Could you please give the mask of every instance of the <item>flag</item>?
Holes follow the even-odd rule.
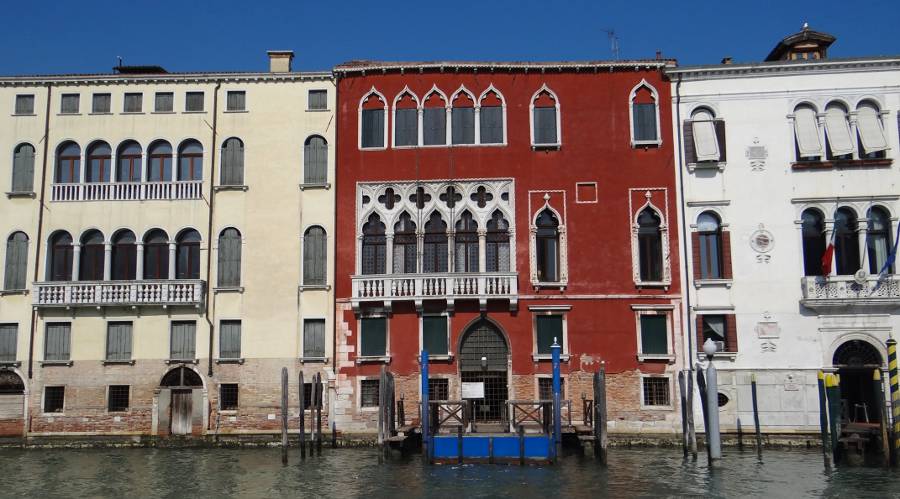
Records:
[[[890,273],[890,269],[894,264],[896,257],[898,248],[898,244],[900,244],[900,223],[898,223],[898,229],[895,238],[895,242],[885,261],[885,262],[880,270],[878,278],[874,287],[873,286],[872,295],[877,291],[887,278]]]
[[[823,276],[827,276],[831,274],[832,263],[834,251],[834,246],[836,231],[836,226],[832,231],[830,240],[823,254],[821,261],[821,268]]]

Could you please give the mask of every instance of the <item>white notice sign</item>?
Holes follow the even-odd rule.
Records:
[[[462,382],[462,399],[484,399],[484,382]]]

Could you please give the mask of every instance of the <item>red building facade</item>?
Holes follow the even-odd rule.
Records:
[[[426,348],[431,358],[432,399],[460,400],[462,382],[484,383],[484,398],[475,402],[475,419],[502,422],[507,401],[547,399],[551,369],[549,346],[556,340],[562,347],[563,398],[572,401],[573,421],[581,421],[582,394],[592,399],[591,375],[605,365],[611,430],[673,432],[678,422],[675,377],[681,346],[677,209],[668,82],[661,73],[667,61],[590,62],[586,63],[349,63],[338,67],[336,275],[336,424],[344,431],[375,430],[379,372],[384,365],[393,375],[409,416],[420,399],[419,352]]]

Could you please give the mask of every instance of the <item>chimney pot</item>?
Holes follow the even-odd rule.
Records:
[[[294,52],[291,50],[268,50],[267,52],[270,64],[269,69],[270,72],[275,73],[292,72],[292,60],[294,56]]]

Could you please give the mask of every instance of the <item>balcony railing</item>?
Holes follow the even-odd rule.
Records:
[[[190,306],[200,307],[203,302],[204,281],[198,280],[155,280],[153,281],[89,281],[67,282],[39,282],[34,285],[34,306],[39,307],[125,306]]]
[[[818,276],[808,276],[802,278],[802,304],[815,310],[831,308],[841,308],[858,306],[871,307],[884,307],[891,308],[900,306],[900,277],[893,275],[889,275],[880,282],[877,275],[871,275],[859,280],[850,275],[824,277]]]
[[[426,274],[357,275],[352,277],[352,305],[357,309],[362,302],[384,302],[387,307],[394,301],[414,301],[419,309],[423,300],[447,300],[448,308],[452,309],[455,300],[464,299],[478,300],[483,309],[489,299],[508,299],[512,308],[516,308],[518,291],[516,273],[435,273]]]
[[[51,200],[64,202],[71,201],[129,201],[152,200],[189,200],[202,199],[202,181],[198,180],[191,181],[153,182],[121,182],[111,183],[107,182],[87,183],[60,183],[52,184]]]

